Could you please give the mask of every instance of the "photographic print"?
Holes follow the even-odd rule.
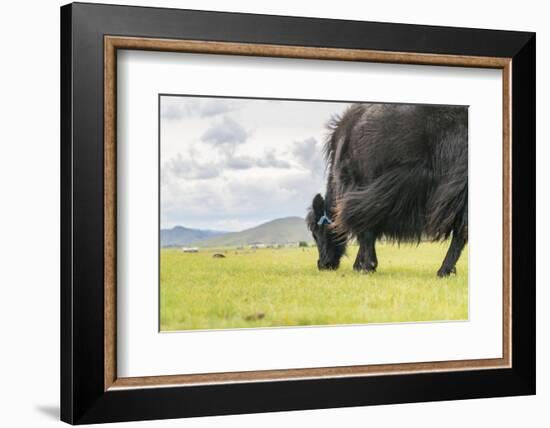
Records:
[[[535,145],[536,36],[528,32],[433,26],[77,3],[61,7],[61,115],[60,354],[61,420],[74,424],[117,422],[445,400],[531,395],[536,393]]]
[[[159,250],[160,254],[160,331],[172,331],[468,320],[468,106],[239,98],[161,94],[159,98],[160,210]]]

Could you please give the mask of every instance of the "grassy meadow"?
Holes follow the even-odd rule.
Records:
[[[368,275],[354,272],[352,266],[358,247],[350,245],[338,271],[318,271],[316,264],[318,250],[314,247],[303,248],[202,250],[198,253],[184,253],[178,249],[161,249],[160,300],[160,331],[206,329],[378,323],[445,320],[463,320],[468,318],[468,287],[467,248],[463,253],[457,265],[458,274],[445,279],[436,278],[436,274],[449,244],[423,243],[418,246],[377,243],[379,265],[376,273]],[[213,258],[213,253],[222,252],[226,258]]]

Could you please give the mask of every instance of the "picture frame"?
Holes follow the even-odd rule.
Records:
[[[74,3],[61,7],[61,420],[77,424],[355,406],[535,394],[535,33],[229,13]],[[116,290],[117,260],[117,151],[117,55],[118,50],[131,50],[399,64],[434,65],[502,69],[503,95],[503,257],[502,358],[356,366],[328,367],[122,378],[117,376],[117,297]]]

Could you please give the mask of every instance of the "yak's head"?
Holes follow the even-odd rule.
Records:
[[[319,269],[338,269],[340,260],[345,251],[346,244],[344,240],[340,239],[332,227],[332,221],[330,217],[330,209],[326,205],[324,198],[318,193],[314,198],[306,219],[309,228],[312,234],[317,246],[319,254],[319,258],[317,264]]]

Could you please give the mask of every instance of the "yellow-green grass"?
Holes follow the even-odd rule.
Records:
[[[377,273],[365,274],[354,272],[352,266],[358,247],[350,245],[338,271],[317,271],[317,251],[316,247],[248,250],[202,250],[198,253],[184,253],[178,249],[161,249],[160,302],[160,326],[162,331],[184,330],[348,324],[457,320],[468,319],[468,287],[467,248],[463,253],[457,265],[457,275],[442,279],[435,276],[449,244],[422,243],[418,246],[378,243],[377,250],[379,264]],[[226,258],[212,258],[215,252],[222,252]]]

